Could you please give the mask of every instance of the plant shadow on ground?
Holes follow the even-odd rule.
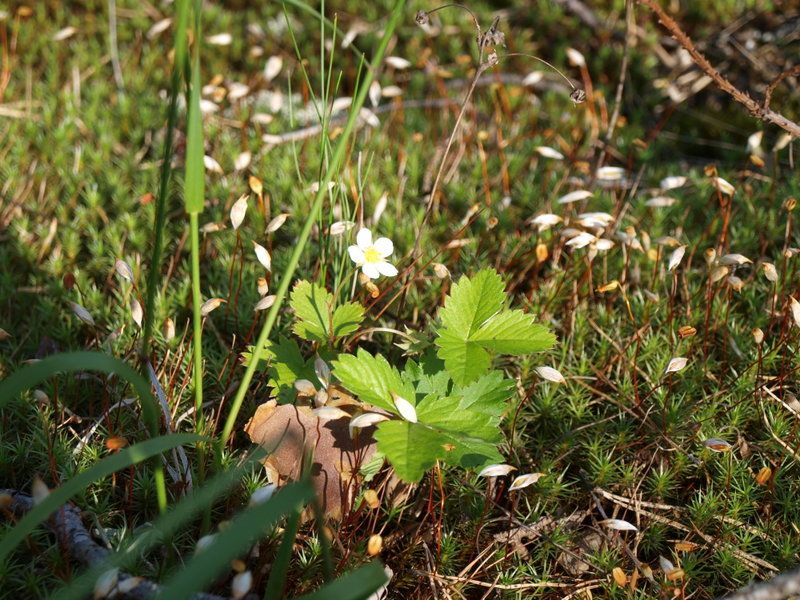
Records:
[[[395,570],[391,596],[431,597],[435,588],[468,597],[560,597],[586,589],[613,597],[716,596],[798,562],[798,480],[797,326],[790,297],[797,294],[797,237],[790,199],[800,194],[787,150],[772,151],[781,133],[766,126],[758,147],[746,147],[759,125],[712,87],[690,93],[670,81],[697,82],[690,65],[664,59],[680,55],[642,8],[619,120],[605,164],[626,168],[623,178],[597,179],[595,170],[611,112],[625,38],[623,2],[597,12],[595,29],[552,2],[501,10],[508,51],[539,55],[593,91],[586,105],[574,106],[561,79],[525,57],[510,57],[482,76],[444,172],[442,200],[423,232],[421,248],[457,278],[491,265],[503,275],[514,304],[554,329],[560,343],[547,354],[500,362],[520,393],[507,417],[502,452],[519,473],[545,473],[530,487],[509,493],[510,476],[489,481],[457,468],[434,469],[404,500],[361,511],[333,532],[340,570],[359,563],[373,532],[384,536],[383,560]],[[21,20],[10,11],[0,24],[16,44],[1,122],[0,326],[11,335],[0,340],[2,376],[54,351],[96,348],[132,361],[140,336],[129,310],[136,291],[113,275],[115,259],[129,261],[139,283],[149,251],[168,73],[169,36],[152,28],[165,13],[119,2],[119,45],[125,88],[117,90],[108,58],[106,3],[47,2]],[[253,261],[249,239],[269,245],[275,274],[285,265],[329,147],[315,135],[276,145],[273,137],[314,124],[308,100],[324,83],[319,26],[286,9],[310,78],[305,80],[279,7],[237,10],[233,2],[207,8],[208,33],[232,32],[231,45],[212,46],[203,66],[206,100],[217,108],[206,116],[207,152],[221,167],[208,175],[206,222],[226,224],[233,201],[248,190],[250,175],[263,181],[265,203],[251,208],[241,232],[208,229],[202,245],[204,295],[229,299],[206,320],[207,409],[221,417],[237,383],[240,356],[264,317],[254,311],[257,277],[272,277]],[[391,53],[412,63],[382,72],[377,127],[366,126],[327,204],[319,232],[352,210],[406,252],[413,248],[438,161],[475,67],[472,23],[457,11],[441,11],[426,33],[414,23],[415,3]],[[2,486],[28,490],[35,473],[54,485],[106,455],[110,437],[143,438],[145,429],[132,407],[116,405],[132,393],[118,381],[96,377],[60,379],[7,405],[0,419]],[[157,324],[171,317],[179,332],[172,342],[157,333],[157,372],[176,418],[192,407],[188,329],[191,296],[184,215],[172,204]],[[157,508],[151,470],[144,463],[90,487],[76,501],[112,547],[148,522]],[[741,18],[738,34],[786,55],[785,44],[755,34],[792,22],[767,6],[738,13],[732,3],[719,3],[716,14],[676,15],[716,62],[724,62],[743,87],[761,90],[765,82],[742,68],[715,24]],[[42,596],[75,573],[50,535],[41,530],[3,566],[4,597]],[[451,281],[426,268],[399,302],[387,303],[399,284],[370,309],[375,326],[414,332],[433,322]],[[387,10],[367,2],[325,7],[359,48],[370,49]],[[299,271],[304,278],[334,282],[346,268],[346,240],[328,246],[318,233]],[[310,529],[299,536],[288,588],[303,592],[322,580],[320,545]],[[332,97],[353,96],[359,68],[358,51],[341,48],[334,44]],[[213,510],[215,524],[235,512],[266,479],[255,470]],[[400,365],[404,351],[388,333],[373,332],[358,344]],[[139,571],[156,580],[173,562],[170,551],[149,555]],[[571,227],[614,242],[613,248],[569,246]],[[247,397],[241,426],[270,391],[263,374]],[[252,560],[254,571],[266,568],[279,541],[270,537]],[[191,551],[199,533],[190,527],[172,541],[178,555]],[[478,3],[469,7],[485,24],[500,6]],[[70,310],[69,301],[88,309],[97,325],[90,328]],[[547,381],[535,371],[543,363],[559,370],[565,382]],[[264,76],[269,56],[281,56],[283,68],[274,80]],[[279,212],[293,215],[268,238],[263,228]],[[592,193],[576,203],[560,204],[557,199],[582,188]],[[547,213],[562,219],[552,228],[538,227],[531,219]],[[617,531],[599,522],[624,519],[639,531]],[[786,87],[777,91],[774,104],[796,109]],[[225,461],[232,465],[247,442],[241,433]],[[586,225],[587,213],[608,213],[612,220]],[[729,197],[712,178],[721,176],[737,189]],[[684,369],[666,373],[676,356],[689,359]],[[234,81],[249,86],[243,97],[231,99]],[[287,314],[273,335],[292,335]],[[721,258],[735,253],[752,261],[723,264]],[[370,307],[369,292],[359,287],[354,299]],[[577,48],[587,63],[582,70],[568,48]],[[764,263],[774,264],[778,279],[765,278]],[[688,178],[676,188],[662,181],[667,176]]]

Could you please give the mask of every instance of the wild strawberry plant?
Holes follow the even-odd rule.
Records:
[[[498,354],[517,356],[549,349],[555,342],[555,336],[544,326],[536,323],[533,315],[506,307],[508,300],[501,277],[493,269],[484,269],[471,277],[463,276],[453,287],[438,315],[438,324],[427,334],[432,343],[419,357],[407,359],[401,369],[382,355],[373,355],[360,347],[353,353],[336,353],[331,350],[338,341],[356,331],[364,318],[363,306],[350,302],[337,305],[333,295],[317,284],[303,280],[294,287],[290,303],[295,312],[294,334],[317,345],[321,356],[331,359],[333,378],[359,401],[345,406],[336,418],[351,418],[351,431],[366,419],[354,420],[365,413],[374,413],[387,419],[376,422],[374,436],[378,443],[377,449],[391,464],[399,477],[410,482],[418,481],[438,461],[473,469],[503,460],[496,446],[502,439],[500,425],[513,393],[513,381],[500,370],[492,368],[492,357]],[[297,341],[282,338],[265,348],[271,384],[281,402],[294,401],[294,382],[315,377],[315,357],[305,358]],[[366,420],[372,424],[382,417]]]

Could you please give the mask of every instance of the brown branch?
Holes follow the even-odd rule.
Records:
[[[746,107],[756,118],[780,127],[796,137],[800,137],[800,125],[768,107],[768,97],[763,105],[752,98],[749,94],[739,89],[718,71],[695,46],[689,37],[671,17],[653,0],[637,0],[656,13],[660,21],[669,31],[678,42],[690,55],[692,59],[720,88]]]
[[[785,79],[788,77],[800,74],[800,65],[798,65],[781,73],[772,81],[765,92],[763,105],[765,109],[768,109],[770,104],[772,95],[777,86]]]
[[[93,567],[102,563],[110,554],[109,550],[95,542],[84,525],[79,508],[67,503],[54,513],[47,523],[61,544],[68,549],[72,557],[88,567]],[[130,589],[115,588],[113,597],[123,600],[149,600],[158,594],[160,586],[141,577],[136,577],[139,583]],[[7,509],[16,515],[20,516],[30,511],[34,506],[34,501],[30,496],[11,489],[0,489],[0,496],[7,495],[13,499]],[[228,600],[224,597],[203,593],[197,593],[192,596],[192,600]],[[135,577],[125,573],[118,573],[118,584]]]

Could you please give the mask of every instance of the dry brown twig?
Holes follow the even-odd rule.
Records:
[[[735,100],[746,107],[752,115],[758,119],[778,126],[796,137],[800,137],[800,125],[781,114],[769,108],[772,93],[779,83],[785,78],[798,73],[798,68],[791,69],[778,76],[769,86],[763,102],[756,101],[747,93],[738,88],[719,72],[697,48],[689,37],[673,19],[653,0],[637,0],[642,4],[646,6],[658,16],[660,23],[664,25],[676,40],[690,55],[692,59],[699,68],[715,81],[718,86]]]

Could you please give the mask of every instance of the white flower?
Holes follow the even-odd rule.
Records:
[[[378,238],[373,244],[371,230],[364,228],[359,231],[356,237],[357,244],[348,247],[348,252],[350,257],[368,278],[377,280],[381,275],[392,277],[398,275],[398,270],[384,259],[393,253],[393,242],[385,237]]]

